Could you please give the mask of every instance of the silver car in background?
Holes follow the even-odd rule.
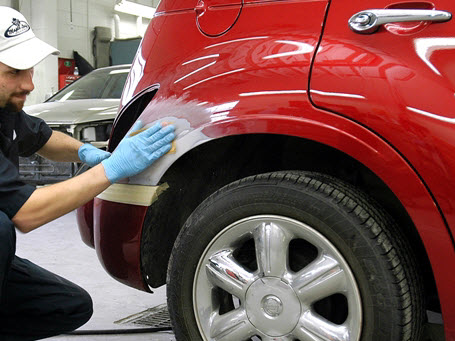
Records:
[[[99,148],[106,148],[125,82],[131,65],[120,65],[97,69],[70,84],[43,103],[24,107],[24,110],[27,114],[41,118],[54,130],[63,132],[83,142],[88,142]],[[43,158],[36,154],[29,157],[19,158],[19,169],[21,180],[36,185],[42,185],[62,181],[84,171],[87,166],[80,163],[72,163],[54,162]]]

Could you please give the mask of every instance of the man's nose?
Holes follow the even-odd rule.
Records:
[[[33,69],[29,69],[27,70],[23,70],[22,74],[21,85],[22,90],[30,92],[33,91],[34,87],[33,78],[34,71]]]

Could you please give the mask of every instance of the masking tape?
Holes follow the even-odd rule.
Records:
[[[96,197],[103,200],[126,204],[145,206],[150,206],[153,202],[157,200],[159,195],[169,188],[169,184],[165,183],[159,186],[132,185],[128,184],[114,184],[109,187],[104,191]]]

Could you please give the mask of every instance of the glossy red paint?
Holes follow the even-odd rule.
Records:
[[[403,155],[425,184],[444,215],[451,235],[455,235],[455,184],[452,179],[455,168],[455,137],[453,133],[455,97],[455,81],[453,63],[455,56],[455,21],[440,23],[414,23],[414,29],[410,30],[408,26],[398,31],[399,25],[395,23],[392,31],[386,27],[371,35],[360,35],[348,30],[340,29],[354,13],[365,9],[364,5],[356,2],[332,1],[322,41],[315,59],[311,82],[311,98],[317,106],[342,114],[364,125],[382,137]],[[446,233],[436,232],[431,220],[421,233],[435,273],[444,313],[447,340],[455,339],[455,318],[455,299],[453,295],[455,276],[453,270],[454,246],[444,250],[437,245],[450,236]],[[436,9],[455,12],[455,2],[448,0],[437,1]],[[378,0],[367,3],[370,8],[387,8],[388,1]],[[421,212],[412,220],[419,222],[426,218],[426,212]],[[425,235],[433,240],[430,244]],[[400,8],[399,2],[393,8]]]
[[[242,0],[199,0],[195,8],[197,16],[197,24],[201,32],[209,36],[217,36],[226,33],[236,22],[240,14],[242,7]]]
[[[102,265],[112,277],[121,282],[145,291],[150,291],[144,283],[141,273],[140,264],[140,244],[142,224],[147,208],[143,206],[127,205],[105,201],[95,198],[94,201],[94,236],[95,248]],[[114,234],[112,228],[116,228]]]
[[[137,59],[144,63],[143,74],[133,92],[134,95],[157,81],[161,85],[155,100],[183,95],[190,100],[196,99],[201,102],[208,102],[214,105],[238,99],[231,94],[232,86],[238,87],[238,92],[277,90],[306,90],[310,63],[320,35],[327,2],[316,0],[299,2],[287,1],[245,4],[237,21],[227,34],[214,38],[203,35],[195,24],[196,15],[185,12],[168,12],[156,17],[150,24],[140,49],[140,53]],[[268,29],[264,31],[262,22],[268,22]],[[179,34],[184,26],[185,35]],[[302,97],[307,101],[307,96],[303,93]],[[287,17],[283,25],[282,17]],[[153,51],[164,51],[157,54]],[[280,16],[275,16],[278,11]]]
[[[76,211],[76,217],[78,226],[82,241],[89,247],[94,248],[94,244],[93,213],[93,200],[91,200]]]
[[[145,62],[143,73],[133,93],[138,93],[159,80],[160,89],[153,102],[160,101],[182,95],[188,101],[208,102],[212,106],[223,105],[232,100],[241,98],[248,109],[248,103],[256,101],[255,96],[264,91],[276,92],[287,101],[295,102],[298,109],[293,115],[300,115],[302,109],[309,111],[311,107],[306,94],[310,64],[318,41],[326,8],[327,1],[316,0],[299,2],[289,1],[261,3],[255,2],[245,5],[239,18],[228,34],[217,38],[211,38],[202,34],[195,23],[197,14],[188,12],[185,2],[162,2],[156,11],[160,14],[153,19],[142,42],[135,64]],[[98,254],[105,268],[114,278],[140,289],[144,288],[140,271],[139,239],[143,221],[138,217],[143,217],[145,213],[136,214],[137,206],[130,211],[129,206],[96,199],[95,212],[95,243]],[[133,253],[137,258],[130,257],[126,259],[123,241],[125,230],[112,233],[113,229],[117,230],[123,224],[118,222],[127,222],[135,238],[127,238],[129,247],[136,246],[137,250]],[[212,117],[186,117],[194,129],[212,121]],[[156,112],[150,112],[146,109],[141,118],[144,123],[157,119]],[[275,14],[277,10],[287,17],[286,26]],[[264,20],[270,24],[266,33],[262,29]],[[252,128],[261,126],[261,123],[252,123]],[[185,27],[185,36],[179,33]],[[288,115],[287,111],[282,111],[281,115]],[[154,53],[154,51],[167,51],[164,53]],[[172,110],[173,115],[177,115],[178,111]],[[266,125],[275,125],[273,120]],[[272,132],[267,129],[260,129],[264,132]],[[130,268],[135,270],[123,272]],[[205,132],[211,131],[209,126]]]
[[[173,13],[185,11],[188,12],[194,12],[195,7],[198,1],[199,0],[172,0],[168,1],[161,1],[157,9],[156,10],[156,14],[159,15],[163,13],[167,13],[171,12]]]

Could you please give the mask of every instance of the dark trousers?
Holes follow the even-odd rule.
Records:
[[[61,334],[78,328],[89,320],[93,312],[91,298],[86,291],[73,283],[34,264],[29,261],[15,256],[15,229],[12,223],[4,213],[0,212],[0,337],[0,341],[15,341],[36,340]]]

